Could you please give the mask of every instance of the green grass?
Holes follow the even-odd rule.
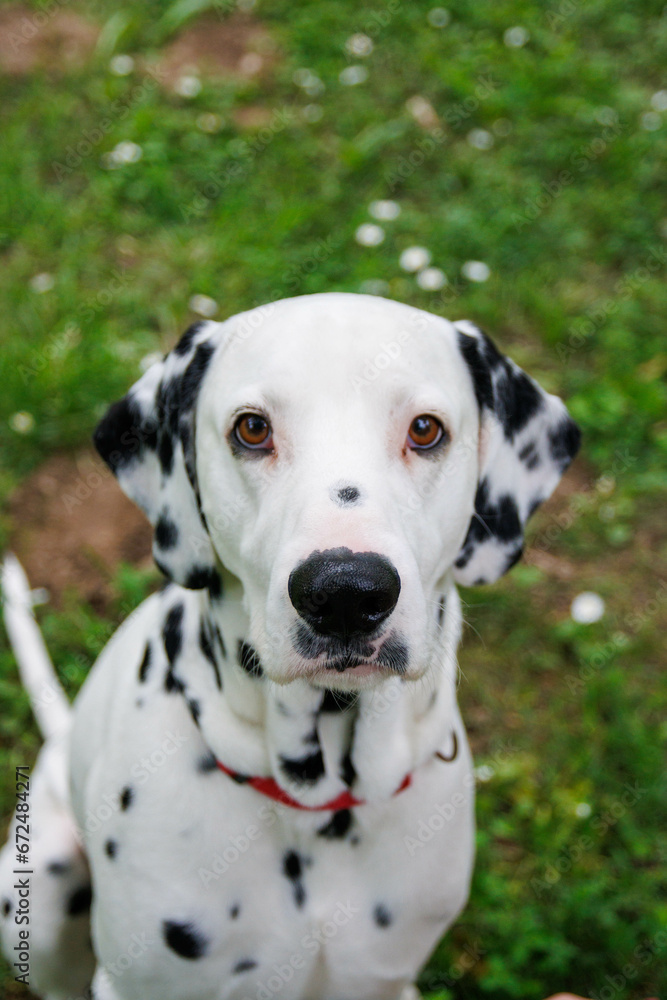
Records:
[[[2,499],[46,454],[85,442],[102,410],[138,376],[141,357],[170,345],[189,322],[188,301],[197,292],[214,297],[222,317],[274,297],[327,290],[357,291],[368,280],[386,281],[390,296],[454,318],[471,316],[546,387],[563,395],[585,432],[580,495],[535,518],[534,546],[575,569],[570,578],[525,565],[493,589],[466,592],[469,629],[462,653],[461,698],[479,763],[493,766],[493,776],[478,788],[479,852],[471,904],[424,974],[423,987],[430,1000],[540,997],[564,988],[602,999],[632,1000],[667,992],[667,947],[658,948],[667,919],[664,758],[667,693],[660,671],[661,636],[667,617],[664,515],[660,507],[667,447],[665,404],[667,284],[667,115],[652,112],[651,95],[666,87],[667,19],[662,2],[450,2],[451,24],[432,28],[421,0],[365,7],[336,0],[307,4],[260,0],[255,10],[276,44],[272,70],[253,80],[204,81],[198,97],[186,99],[152,85],[140,60],[156,58],[200,4],[99,2],[76,8],[105,28],[98,51],[83,70],[1,79],[0,236],[3,341],[0,362],[0,494]],[[138,602],[145,583],[130,572],[119,581],[117,611],[104,621],[74,597],[63,612],[42,615],[47,640],[72,695],[127,605]],[[0,804],[5,815],[11,810],[11,767],[34,757],[39,741],[9,653],[0,648]],[[399,252],[412,244],[427,246],[450,282],[441,292],[424,292],[398,267]],[[396,198],[402,210],[378,248],[360,247],[353,237],[373,198]],[[567,612],[574,594],[596,589],[608,603],[605,618],[594,626],[575,625]],[[430,137],[405,107],[416,94],[428,99],[440,118],[440,133]],[[100,158],[126,139],[142,147],[140,161],[107,171]],[[375,50],[366,59],[349,59],[344,41],[359,30],[372,34]],[[239,109],[260,107],[270,115],[268,133],[235,125]],[[293,72],[307,66],[327,87],[313,98],[293,83]],[[128,78],[111,75],[107,64],[115,51],[133,54],[138,66]],[[368,67],[368,81],[352,88],[339,83],[339,72],[355,60]],[[487,262],[492,277],[478,285],[460,275],[466,260]],[[531,33],[526,46],[507,48],[502,34],[518,24]],[[54,276],[53,290],[38,295],[29,280],[43,271]],[[218,133],[203,132],[196,120],[211,111],[223,119]],[[35,421],[28,434],[17,433],[11,417],[26,410]],[[468,141],[473,128],[492,135],[493,147],[479,150]],[[621,798],[636,782],[643,791],[628,805]],[[86,138],[94,147],[86,156],[70,152]],[[308,122],[303,108],[320,106],[320,120]]]

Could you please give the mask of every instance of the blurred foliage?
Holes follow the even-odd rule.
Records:
[[[195,293],[213,297],[222,317],[270,299],[325,290],[359,291],[367,281],[384,282],[387,295],[453,318],[474,318],[546,387],[563,395],[585,433],[584,469],[565,515],[537,514],[533,549],[574,568],[574,578],[526,564],[490,591],[468,592],[467,618],[484,640],[468,632],[462,653],[461,701],[484,776],[478,799],[479,847],[471,904],[423,973],[429,1000],[540,997],[561,989],[631,1000],[667,991],[667,951],[655,944],[667,918],[664,759],[666,691],[660,672],[660,638],[665,619],[664,551],[665,383],[667,124],[664,112],[667,18],[663,2],[502,0],[494,5],[451,0],[447,25],[434,27],[430,3],[260,0],[249,15],[261,21],[273,42],[259,75],[210,80],[190,99],[156,83],[161,52],[203,14],[221,24],[234,4],[201,0],[95,0],[67,7],[103,27],[94,57],[82,68],[52,66],[0,79],[0,299],[3,305],[0,414],[0,497],[53,448],[85,442],[102,410],[138,376],[142,357],[167,348],[192,318],[186,306]],[[146,580],[129,569],[119,578],[117,611],[103,620],[73,596],[63,612],[41,615],[47,643],[72,695],[113,629],[145,591]],[[8,650],[0,649],[0,753],[3,776],[36,753],[38,738]],[[441,291],[426,292],[397,265],[400,252],[411,244],[427,247],[449,282]],[[359,246],[354,234],[377,198],[395,198],[402,210],[376,247]],[[597,590],[608,604],[604,620],[591,627],[569,619],[570,599],[585,588]],[[109,170],[109,155],[122,142],[137,143],[142,157]],[[363,59],[347,55],[345,41],[359,31],[372,38],[374,50]],[[488,264],[490,280],[477,284],[462,275],[469,259]],[[355,87],[342,84],[340,72],[360,63],[369,77]],[[110,73],[110,60],[120,52],[136,60],[128,76]],[[293,75],[306,67],[322,83],[307,93]],[[514,26],[527,31],[526,43],[512,48],[505,33]],[[51,274],[54,287],[39,294],[32,279]],[[3,813],[11,809],[11,787],[1,785]],[[629,806],[622,798],[636,784],[643,790]]]

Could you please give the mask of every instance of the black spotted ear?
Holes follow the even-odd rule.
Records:
[[[174,581],[193,590],[208,587],[215,590],[220,586],[215,557],[200,507],[195,455],[195,430],[196,402],[201,382],[220,339],[220,324],[203,322],[192,325],[165,359],[151,366],[125,397],[111,406],[95,431],[94,442],[98,452],[116,476],[124,492],[142,508],[155,528],[153,554],[159,568]]]
[[[512,361],[500,353],[490,339],[471,322],[456,322],[460,349],[469,369],[480,413],[480,471],[474,511],[465,540],[454,565],[454,577],[457,583],[471,585],[493,582],[513,566],[522,555],[524,526],[538,505],[550,496],[579,448],[580,432],[560,399],[547,393]]]

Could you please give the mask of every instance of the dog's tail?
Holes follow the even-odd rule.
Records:
[[[2,586],[4,619],[7,632],[18,664],[21,680],[29,696],[33,712],[44,739],[62,734],[69,728],[71,709],[67,697],[58,679],[33,613],[33,602],[30,586],[24,570],[14,555],[7,554],[2,569]]]

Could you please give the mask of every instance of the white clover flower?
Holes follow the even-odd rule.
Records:
[[[130,55],[124,54],[118,54],[111,59],[109,66],[112,73],[118,76],[127,76],[133,71],[135,64],[134,60]]]
[[[439,122],[438,115],[430,102],[421,95],[415,95],[406,101],[406,107],[408,111],[418,124],[424,128],[434,128]]]
[[[349,37],[345,43],[345,50],[350,55],[363,58],[371,54],[375,45],[372,40],[368,35],[362,33],[358,33]]]
[[[360,245],[369,247],[379,245],[384,241],[385,235],[384,230],[378,225],[371,223],[366,223],[359,226],[355,233],[355,239]]]
[[[519,48],[523,46],[528,42],[530,35],[526,28],[519,26],[514,26],[506,30],[503,36],[504,44],[508,47]]]
[[[389,294],[390,288],[388,282],[382,279],[368,279],[361,283],[359,290],[362,294],[381,296]]]
[[[403,251],[399,258],[399,266],[405,271],[413,273],[427,267],[431,260],[431,254],[427,249],[417,246],[412,246]]]
[[[660,112],[667,111],[667,90],[663,89],[654,93],[651,98],[651,105],[655,111]]]
[[[198,76],[191,74],[187,74],[180,77],[177,81],[174,88],[177,93],[184,98],[191,99],[195,97],[201,92],[202,84]]]
[[[613,126],[618,120],[618,114],[615,109],[608,106],[603,106],[595,110],[594,116],[597,122],[605,126]]]
[[[209,112],[205,112],[198,116],[196,123],[198,128],[202,131],[211,134],[218,132],[221,128],[223,123],[221,117],[217,114]]]
[[[591,624],[600,620],[603,616],[605,612],[605,604],[602,598],[596,592],[582,592],[573,599],[571,606],[571,616],[573,620],[581,624]]]
[[[47,272],[43,272],[33,276],[29,283],[32,290],[33,291],[39,294],[43,294],[51,290],[55,284],[55,279],[53,275]]]
[[[313,103],[304,106],[301,112],[303,119],[309,123],[316,123],[322,119],[324,112],[322,106],[318,104]]]
[[[217,312],[219,307],[217,302],[210,297],[202,294],[196,294],[189,299],[189,307],[193,312],[206,318],[212,318]]]
[[[474,768],[474,772],[476,779],[480,782],[485,783],[491,780],[495,774],[494,768],[488,765],[480,765]]]
[[[258,53],[247,53],[239,60],[238,67],[240,72],[247,76],[252,76],[257,74],[262,70],[264,63],[262,56]]]
[[[369,214],[376,219],[383,221],[390,221],[394,220],[400,215],[401,209],[399,204],[392,200],[375,200],[369,206]]]
[[[441,269],[433,267],[427,267],[418,273],[416,280],[421,289],[431,291],[436,291],[443,287],[447,282],[447,278],[445,274]]]
[[[471,281],[480,283],[487,281],[491,273],[490,269],[486,263],[479,261],[475,261],[471,260],[464,263],[461,269],[463,276]]]
[[[295,71],[292,78],[294,83],[301,88],[310,96],[315,97],[320,95],[326,88],[322,80],[314,73],[310,69],[302,68]]]
[[[576,804],[575,811],[575,815],[579,818],[585,819],[591,816],[592,812],[592,808],[590,804],[586,802],[581,802]]]
[[[340,82],[345,85],[352,86],[360,84],[366,81],[368,77],[368,71],[366,67],[358,64],[354,64],[347,67],[340,72],[339,77]]]
[[[139,367],[142,372],[146,372],[155,363],[162,361],[163,353],[155,351],[148,354],[141,358],[139,362]]]
[[[468,143],[475,148],[481,150],[486,150],[491,148],[494,144],[494,139],[492,134],[487,130],[479,128],[474,128],[468,133],[467,138]]]
[[[110,166],[118,166],[126,164],[138,162],[143,156],[143,150],[139,145],[131,141],[126,140],[118,143],[110,153],[106,154],[106,158],[108,159]]]
[[[451,15],[447,9],[441,7],[437,7],[430,10],[427,15],[427,20],[431,26],[440,28],[445,26],[450,23]]]
[[[28,434],[34,429],[35,423],[33,415],[26,411],[18,411],[9,418],[9,425],[16,433],[23,434]]]
[[[659,114],[655,111],[650,111],[643,114],[640,119],[641,126],[644,130],[651,131],[656,131],[662,126],[662,120]]]

